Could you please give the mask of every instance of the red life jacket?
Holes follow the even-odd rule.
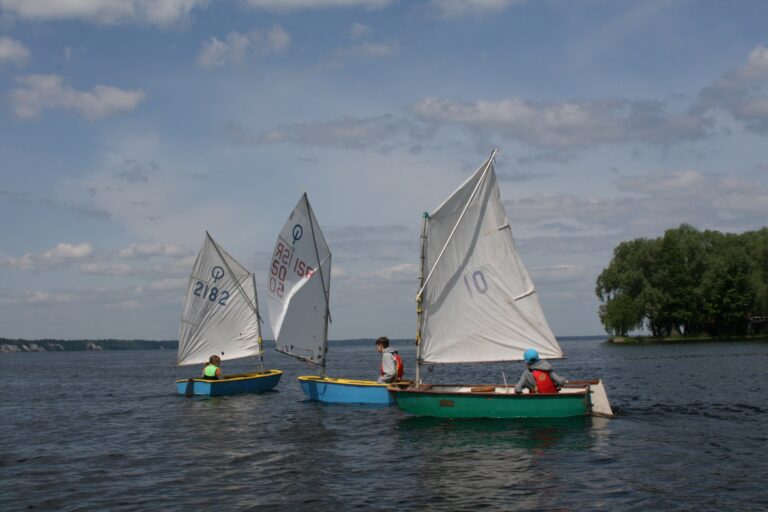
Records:
[[[539,394],[558,394],[558,389],[548,372],[540,370],[532,370],[532,373],[536,382],[537,389]]]
[[[395,379],[394,380],[398,381],[402,379],[404,372],[404,364],[402,359],[398,352],[392,352],[393,357],[394,356],[396,367]],[[380,363],[380,373],[382,376],[386,374],[383,369],[383,363]]]

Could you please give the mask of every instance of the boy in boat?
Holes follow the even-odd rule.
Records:
[[[376,349],[382,356],[380,366],[380,375],[376,382],[381,383],[389,383],[396,382],[402,378],[404,365],[401,358],[398,353],[389,347],[389,339],[386,337],[381,337],[376,340]]]
[[[209,359],[208,364],[204,367],[203,374],[203,379],[212,380],[219,380],[221,376],[221,368],[220,370],[221,361],[220,357],[216,355],[212,355]]]
[[[551,366],[547,361],[540,359],[538,352],[531,348],[524,353],[524,357],[527,367],[523,372],[515,388],[515,394],[521,394],[524,388],[528,388],[530,393],[547,394],[555,394],[568,382],[553,371]]]

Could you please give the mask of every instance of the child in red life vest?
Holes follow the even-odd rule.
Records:
[[[401,358],[398,353],[389,347],[389,339],[386,337],[381,337],[376,340],[376,349],[382,356],[380,366],[380,375],[376,382],[381,383],[389,383],[396,382],[402,378],[404,366]]]
[[[549,394],[555,394],[559,392],[560,388],[566,384],[567,380],[556,374],[548,362],[540,359],[538,352],[534,349],[528,349],[524,354],[524,358],[527,366],[515,387],[515,393],[519,394],[522,393],[524,388],[528,388],[530,393]]]

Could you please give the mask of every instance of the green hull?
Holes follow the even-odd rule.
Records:
[[[451,418],[555,418],[581,416],[589,414],[591,406],[589,393],[585,391],[581,392],[562,393],[554,395],[538,395],[491,392],[456,392],[440,389],[440,386],[433,386],[425,390],[389,388],[397,404],[402,410],[416,415]],[[457,386],[444,386],[449,389]]]

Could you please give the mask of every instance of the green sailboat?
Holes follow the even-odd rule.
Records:
[[[422,229],[420,287],[417,297],[417,370],[415,383],[408,385],[394,385],[389,388],[399,408],[416,415],[458,418],[510,418],[541,417],[545,418],[593,415],[611,416],[612,412],[602,382],[598,380],[571,382],[556,394],[516,394],[508,384],[429,384],[421,381],[421,366],[425,364],[456,364],[522,361],[525,349],[535,348],[543,359],[565,357],[544,316],[532,281],[516,250],[509,222],[504,211],[493,166],[496,149],[489,159],[431,214],[425,213]]]

